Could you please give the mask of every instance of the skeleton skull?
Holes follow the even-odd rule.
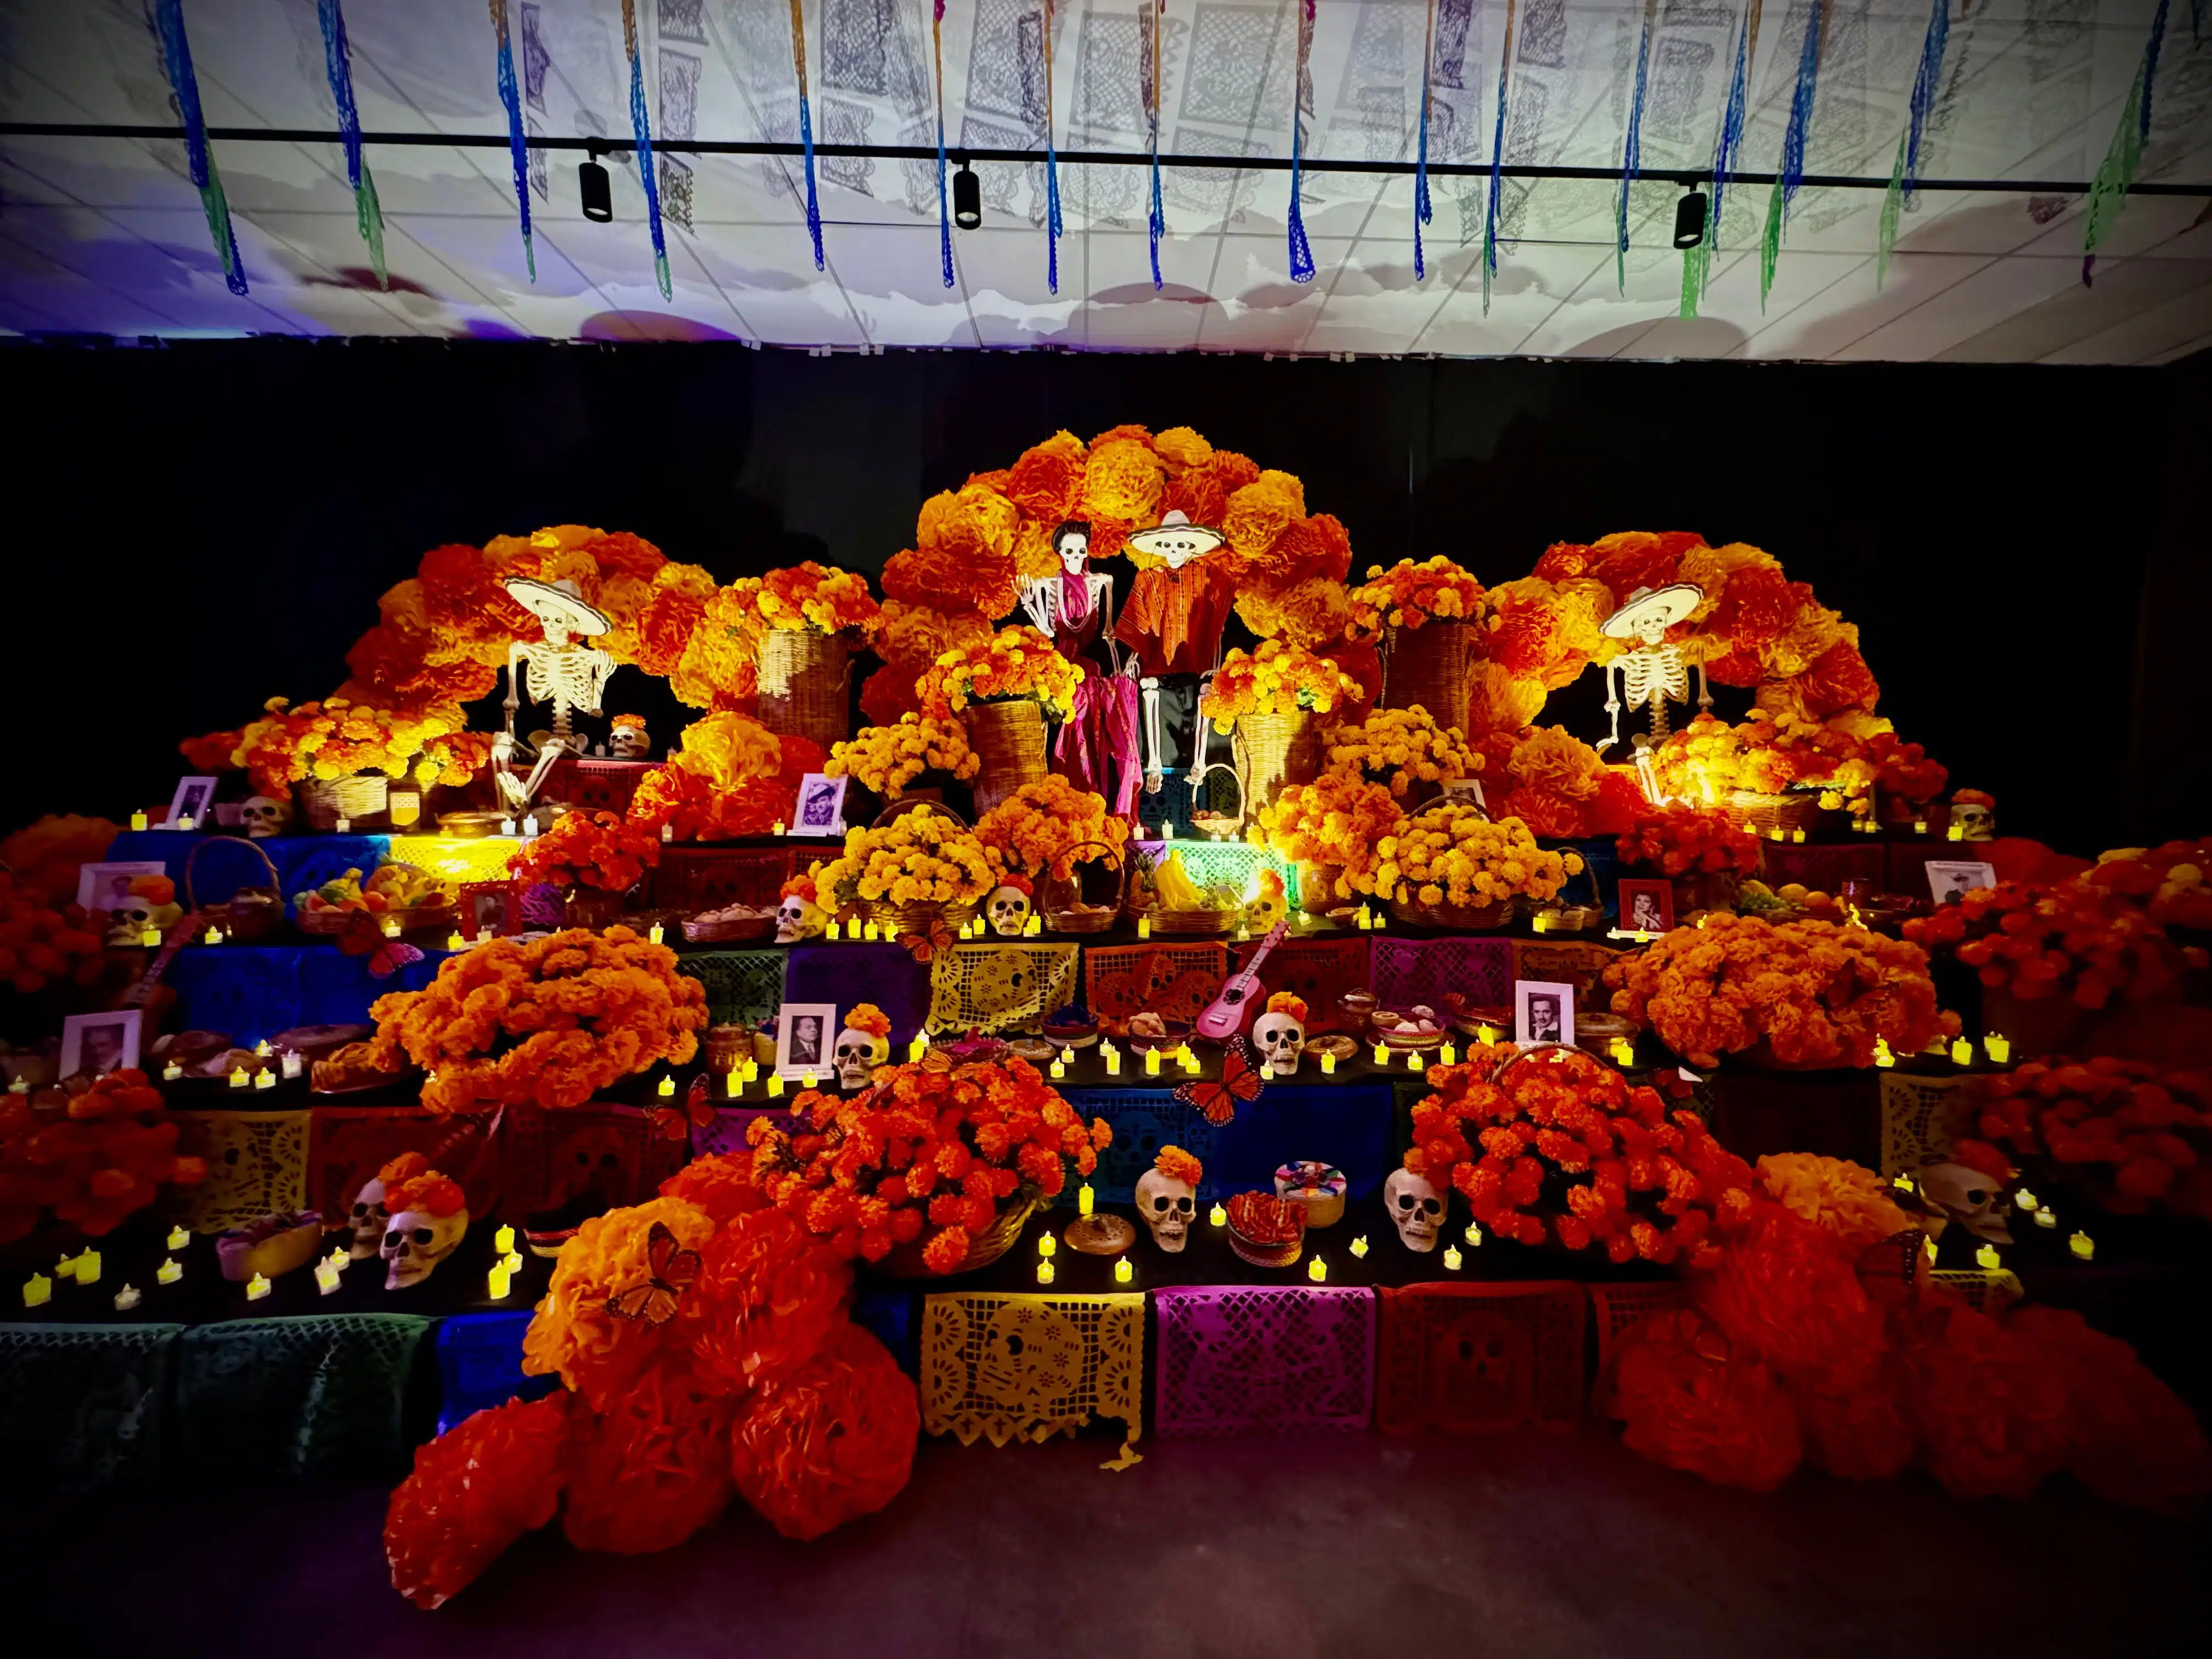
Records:
[[[386,1290],[407,1289],[426,1279],[460,1243],[469,1224],[469,1213],[464,1207],[450,1215],[438,1216],[420,1209],[405,1210],[391,1216],[378,1251],[387,1263]]]
[[[1401,1167],[1388,1176],[1384,1188],[1385,1206],[1407,1249],[1420,1253],[1432,1253],[1437,1243],[1445,1209],[1445,1199],[1429,1181]]]
[[[289,828],[295,811],[289,802],[257,794],[247,799],[240,808],[240,821],[251,838],[258,839],[282,835]]]
[[[2008,1244],[2012,1242],[2005,1216],[2008,1206],[1999,1182],[1982,1171],[1955,1163],[1942,1163],[1920,1169],[1916,1177],[1919,1197],[1930,1221],[1930,1234],[1939,1238],[1944,1227],[1954,1221],[1987,1243]]]
[[[384,1201],[386,1188],[383,1180],[373,1176],[361,1187],[350,1213],[349,1223],[353,1237],[348,1252],[349,1260],[365,1260],[379,1255],[388,1218]]]
[[[1252,1036],[1263,1060],[1279,1075],[1291,1076],[1298,1069],[1305,1035],[1302,1024],[1287,1013],[1272,1012],[1261,1014],[1252,1024]]]
[[[824,931],[829,917],[824,910],[798,895],[793,894],[785,897],[778,907],[775,943],[790,944],[819,936]]]
[[[1165,1253],[1180,1253],[1185,1249],[1196,1201],[1194,1188],[1155,1169],[1146,1171],[1135,1184],[1135,1201],[1140,1218],[1152,1231],[1156,1243]]]
[[[1018,889],[1009,885],[1002,885],[994,890],[988,900],[988,914],[992,931],[1002,937],[1019,937],[1023,933],[1031,909],[1030,898]]]
[[[164,907],[157,907],[142,895],[128,894],[109,910],[110,924],[106,943],[112,946],[135,946],[139,945],[146,930],[159,926],[155,913]]]
[[[848,1027],[839,1032],[834,1052],[840,1083],[844,1089],[854,1091],[869,1086],[873,1067],[888,1060],[890,1051],[888,1039]]]
[[[1089,545],[1087,534],[1080,532],[1068,532],[1059,538],[1056,548],[1065,573],[1070,575],[1082,575],[1087,574]]]
[[[1991,808],[1977,802],[1954,802],[1949,809],[1949,823],[1960,828],[1960,839],[1967,842],[1988,842],[1995,839],[1994,813]]]
[[[647,759],[650,752],[650,738],[644,726],[627,724],[614,727],[608,740],[608,750],[614,757],[632,760]]]

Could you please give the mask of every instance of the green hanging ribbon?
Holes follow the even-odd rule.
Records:
[[[1901,132],[1898,149],[1880,215],[1877,256],[1877,289],[1881,289],[1886,282],[1886,274],[1899,230],[1902,207],[1908,135]]]
[[[1710,265],[1710,243],[1702,236],[1697,243],[1683,251],[1683,266],[1680,313],[1682,318],[1693,319],[1698,315],[1698,302],[1707,282]]]
[[[2097,252],[2117,221],[2136,176],[2149,133],[2152,91],[2168,13],[2168,0],[2160,0],[2145,49],[2117,130],[2091,187],[2086,216],[2082,282],[2089,286]]]

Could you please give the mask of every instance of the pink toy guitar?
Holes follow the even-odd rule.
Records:
[[[1273,946],[1284,938],[1289,927],[1287,921],[1278,923],[1265,937],[1248,967],[1229,977],[1218,996],[1197,1018],[1194,1029],[1197,1036],[1218,1042],[1241,1030],[1249,1012],[1249,1002],[1263,990],[1256,972]]]

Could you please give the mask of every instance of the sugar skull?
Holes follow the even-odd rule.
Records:
[[[863,1003],[850,1010],[835,1045],[834,1056],[841,1085],[847,1091],[860,1091],[870,1085],[873,1068],[890,1059],[890,1018],[875,1005]]]
[[[131,890],[109,910],[110,924],[106,943],[113,947],[140,946],[148,930],[162,933],[182,915],[182,908],[173,902],[163,902],[155,896],[170,886],[163,878],[140,878],[132,882]],[[156,892],[145,890],[151,884]]]
[[[1163,1146],[1153,1168],[1145,1172],[1135,1183],[1134,1198],[1139,1217],[1152,1231],[1155,1242],[1164,1253],[1180,1253],[1186,1248],[1189,1229],[1195,1210],[1195,1188],[1202,1176],[1202,1166],[1196,1158],[1176,1146]]]
[[[1290,993],[1276,993],[1268,999],[1266,1010],[1254,1022],[1251,1036],[1263,1062],[1278,1075],[1293,1075],[1298,1068],[1303,1051],[1308,1009],[1303,1000]]]
[[[827,913],[804,894],[790,891],[781,899],[777,912],[776,943],[787,945],[821,936],[830,919]]]
[[[1922,1207],[1929,1217],[1929,1233],[1939,1239],[1945,1226],[1954,1222],[1985,1242],[2009,1244],[2012,1241],[2004,1212],[2008,1208],[1999,1181],[1980,1170],[1960,1164],[1948,1162],[1926,1166],[1917,1171],[1915,1179]]]
[[[442,1215],[428,1208],[410,1207],[394,1211],[390,1216],[379,1250],[387,1266],[386,1289],[406,1289],[422,1281],[459,1245],[466,1231],[470,1218],[465,1206]]]
[[[348,1253],[350,1260],[364,1260],[378,1255],[390,1213],[386,1202],[388,1189],[429,1170],[428,1160],[419,1152],[404,1152],[383,1164],[360,1188],[344,1225],[353,1233]]]
[[[1419,1253],[1432,1253],[1437,1243],[1446,1202],[1435,1187],[1425,1178],[1401,1167],[1387,1177],[1384,1188],[1385,1206],[1406,1248]]]
[[[642,718],[633,715],[617,715],[614,718],[608,742],[609,752],[615,757],[628,760],[641,760],[649,758],[651,748],[649,735]]]
[[[1959,829],[1959,838],[1966,842],[1988,842],[1995,840],[1994,798],[1984,792],[1970,789],[1955,791],[1949,804],[1949,823]]]
[[[1012,877],[991,892],[987,905],[987,917],[994,933],[1005,939],[1022,936],[1031,912],[1030,884],[1023,877]]]
[[[240,809],[240,822],[250,838],[261,839],[283,835],[289,829],[294,817],[294,809],[289,801],[258,794],[247,798]]]

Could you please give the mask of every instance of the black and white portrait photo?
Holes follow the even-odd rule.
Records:
[[[142,1011],[135,1009],[70,1017],[64,1020],[59,1074],[65,1079],[81,1073],[94,1076],[139,1064]]]
[[[1574,988],[1570,984],[1535,981],[1516,981],[1516,1041],[1521,1047],[1573,1043]]]
[[[799,793],[796,822],[792,833],[807,836],[831,836],[842,833],[842,806],[848,778],[842,776],[831,777],[818,774],[808,774],[803,778]]]
[[[166,822],[169,828],[203,827],[207,823],[217,782],[214,777],[188,775],[179,778]]]
[[[1619,884],[1620,927],[1626,932],[1658,935],[1671,931],[1674,924],[1672,885],[1664,880],[1623,879]]]
[[[1932,898],[1938,906],[1957,903],[1966,893],[1996,886],[1996,876],[1993,866],[1984,861],[1929,860],[1925,866]]]
[[[799,1078],[811,1072],[820,1076],[830,1070],[830,1042],[836,1026],[836,1010],[833,1005],[786,1005],[779,1012],[775,1068],[778,1074],[787,1079]]]

